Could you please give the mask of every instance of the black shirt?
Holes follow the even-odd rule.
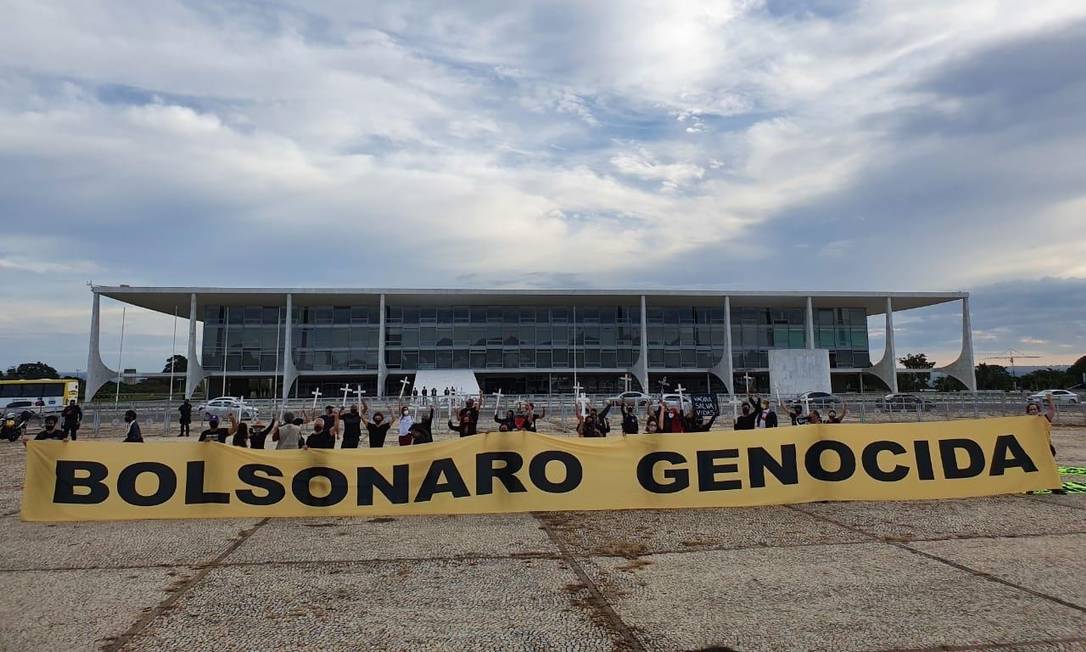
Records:
[[[140,428],[137,422],[134,421],[130,423],[124,442],[134,442],[138,443],[143,441]]]
[[[216,441],[220,443],[225,443],[229,433],[228,429],[221,427],[210,428],[202,432],[199,437],[199,442],[210,441]]]
[[[317,418],[322,419],[323,425],[323,431],[330,432],[335,422],[335,415],[325,414]]]
[[[78,427],[81,421],[83,415],[80,407],[69,405],[64,408],[61,414],[63,427]]]
[[[65,433],[59,429],[55,429],[51,431],[45,430],[40,431],[34,438],[36,440],[47,440],[52,439],[61,440],[65,439]]]
[[[183,403],[178,409],[180,413],[181,423],[191,423],[191,418],[192,408],[191,404]]]
[[[340,421],[343,425],[343,436],[344,440],[358,441],[361,436],[361,415],[347,412],[340,416]]]
[[[414,443],[433,443],[432,428],[432,422],[434,415],[434,408],[431,406],[428,417],[415,421],[408,431],[413,435]]]
[[[463,436],[475,435],[477,432],[479,413],[477,407],[464,407],[458,413],[458,418],[463,424],[465,417],[469,420],[464,426],[455,429]]]
[[[323,430],[320,432],[315,432],[306,439],[306,445],[310,448],[333,449],[335,442],[335,437],[328,430]]]
[[[249,435],[250,442],[249,447],[256,449],[264,449],[267,436],[269,435],[276,425],[276,420],[273,419],[271,423],[265,428],[258,430],[250,428]]]
[[[755,429],[755,421],[757,417],[757,414],[740,415],[735,421],[734,430],[751,430]]]

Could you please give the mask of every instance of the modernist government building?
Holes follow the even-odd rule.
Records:
[[[271,288],[121,287],[94,286],[87,385],[88,399],[118,373],[102,363],[99,344],[99,305],[101,296],[189,320],[185,393],[189,397],[204,383],[207,396],[306,397],[319,388],[324,396],[337,396],[344,385],[361,386],[368,396],[397,396],[407,381],[418,387],[458,387],[460,391],[514,394],[570,393],[575,382],[588,394],[621,392],[627,385],[651,393],[660,391],[662,379],[692,391],[730,392],[767,391],[770,352],[781,349],[827,350],[833,390],[897,389],[893,313],[948,302],[961,302],[963,330],[961,357],[941,370],[975,390],[968,294],[955,292],[914,293],[584,290],[418,290]],[[886,337],[883,351],[869,350],[868,317],[884,316]]]

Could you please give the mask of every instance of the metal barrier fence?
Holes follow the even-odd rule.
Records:
[[[880,394],[849,394],[835,395],[842,401],[834,406],[840,414],[847,407],[847,422],[874,423],[946,420],[1020,415],[1025,413],[1028,395],[996,392],[972,393],[918,393],[924,402],[907,407],[886,406]],[[129,409],[136,411],[142,428],[147,434],[176,434],[178,430],[180,401],[163,401],[91,403],[83,406],[84,417],[80,435],[113,437],[124,430],[123,413]],[[540,429],[568,432],[575,430],[577,405],[572,395],[502,395],[497,406],[502,412],[530,402],[534,404],[536,413],[543,415]],[[447,431],[447,421],[464,403],[465,396],[405,397],[404,402],[415,415],[434,406],[434,432]],[[315,404],[310,400],[292,400],[284,404],[270,400],[247,400],[245,405],[257,408],[259,418],[265,422],[285,411],[307,414],[311,417],[323,412],[325,406],[342,407],[342,400],[336,399]],[[1086,400],[1075,404],[1056,404],[1055,426],[1086,426]],[[720,413],[715,427],[729,429],[746,396],[716,395]],[[390,417],[397,413],[400,404],[396,397],[366,400],[371,414],[379,411]],[[498,395],[486,395],[480,417],[480,430],[486,430],[499,399]],[[794,402],[765,395],[777,413],[781,427],[791,425],[783,406]],[[202,403],[193,402],[193,420],[191,429],[197,433],[206,427],[206,417],[197,409]],[[602,410],[610,397],[604,395],[585,396],[590,404]],[[641,404],[637,409],[643,423],[648,408]],[[617,408],[609,416],[616,427],[619,416]]]

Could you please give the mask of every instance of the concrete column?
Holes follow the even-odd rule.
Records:
[[[808,296],[806,299],[806,348],[812,351],[815,347],[814,332],[814,323],[813,302],[812,297]]]
[[[388,372],[385,358],[386,326],[386,295],[381,293],[379,303],[379,310],[380,314],[379,325],[378,364],[377,387],[376,392],[378,397],[384,397],[384,387]]]
[[[292,294],[287,293],[286,298],[286,318],[284,330],[282,358],[283,362],[282,395],[282,405],[287,405],[291,390],[297,379],[298,375],[297,369],[293,360],[292,330],[293,322],[293,307]]]
[[[93,297],[90,329],[88,358],[84,402],[90,402],[101,387],[111,379],[116,378],[117,373],[106,366],[101,358],[100,349],[100,296],[97,291],[92,288]]]
[[[885,318],[885,347],[884,354],[881,360],[870,368],[870,372],[884,381],[892,392],[898,392],[898,386],[896,372],[896,353],[894,337],[892,310],[892,300],[888,295],[886,299]]]
[[[191,398],[199,385],[207,375],[201,364],[196,346],[197,314],[197,295],[193,292],[190,296],[189,327],[187,347],[187,367],[185,381],[185,398]]]
[[[631,370],[641,385],[641,390],[646,393],[650,393],[649,385],[648,366],[648,348],[647,325],[647,303],[645,295],[640,295],[640,349],[638,358],[635,362]]]
[[[730,394],[734,394],[733,383],[734,385],[734,376],[732,352],[731,326],[730,313],[730,296],[725,296],[724,301],[725,323],[725,341],[724,352],[721,358],[711,370],[713,374],[720,378]]]
[[[974,354],[971,327],[971,320],[968,294],[962,298],[962,322],[963,326],[962,343],[962,349],[958,358],[950,364],[933,370],[942,372],[962,382],[968,390],[975,392],[977,389]]]

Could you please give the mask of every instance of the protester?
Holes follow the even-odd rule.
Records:
[[[660,415],[660,411],[659,407],[654,408],[652,405],[646,405],[646,415],[645,432],[648,434],[654,434],[659,432]]]
[[[274,417],[270,424],[265,427],[259,420],[249,428],[249,447],[255,449],[264,449],[267,437],[276,431],[277,421]]]
[[[231,437],[231,445],[238,447],[247,447],[249,437],[248,426],[244,421],[240,421],[232,410],[228,415],[228,419],[230,423],[229,433]]]
[[[352,404],[346,414],[341,408],[339,415],[339,419],[343,426],[341,448],[358,448],[362,434],[361,430],[362,418],[359,410],[358,405]]]
[[[706,432],[710,430],[715,422],[719,414],[719,413],[714,407],[714,411],[708,422],[704,422],[703,418],[695,411],[693,411],[691,416],[687,421],[687,432]]]
[[[817,424],[824,423],[818,410],[812,409],[809,413],[807,419],[807,424]]]
[[[73,441],[77,440],[77,433],[80,427],[83,413],[76,400],[71,400],[61,413],[61,418],[62,428],[65,434]]]
[[[807,417],[803,415],[803,406],[797,403],[791,406],[788,411],[792,425],[803,425],[807,423]]]
[[[516,429],[516,416],[514,410],[507,410],[506,414],[501,418],[496,410],[494,414],[494,420],[499,426],[499,431],[506,432],[512,431]]]
[[[622,431],[624,435],[634,434],[638,434],[639,430],[638,420],[635,406],[624,402],[621,406],[622,422]]]
[[[431,406],[427,416],[413,422],[411,426],[411,433],[413,440],[413,444],[433,443],[432,426],[435,411],[433,406]]]
[[[1051,395],[1045,395],[1046,410],[1043,417],[1051,424],[1055,416],[1055,406]],[[1040,405],[1031,401],[1026,407],[1026,414],[1030,416],[1041,416],[1041,412]],[[1066,490],[1062,488],[1062,482],[1060,487],[1052,490],[1053,494],[1066,495]],[[1051,454],[1055,457],[1056,451],[1050,439],[1049,441]]]
[[[414,423],[414,419],[410,414],[410,408],[405,405],[401,405],[400,410],[400,415],[398,423],[398,444],[401,446],[408,446],[412,444],[413,440],[412,427]]]
[[[528,401],[526,412],[524,416],[523,429],[528,431],[535,432],[537,431],[536,421],[540,418],[545,418],[545,412],[538,414],[535,413],[535,408],[534,403]]]
[[[232,434],[227,428],[221,427],[219,417],[213,415],[208,418],[208,428],[201,432],[198,441],[201,442],[211,442],[226,443],[227,437]]]
[[[669,408],[661,398],[660,405],[660,409],[658,413],[658,431],[668,433],[681,433],[685,432],[685,425],[684,420],[679,408],[673,406]]]
[[[477,432],[479,413],[482,408],[482,398],[479,407],[475,406],[474,399],[468,398],[465,402],[465,406],[458,411],[457,418],[458,425],[454,425],[450,418],[450,429],[459,433],[461,437],[475,435]]]
[[[580,437],[605,437],[606,433],[602,429],[598,421],[598,417],[595,410],[590,410],[587,415],[582,415],[579,410],[576,415],[578,421],[577,432]]]
[[[610,425],[607,419],[607,415],[612,407],[610,403],[608,403],[601,412],[597,412],[596,408],[591,408],[590,411],[595,417],[597,428],[605,437],[610,431]]]
[[[750,404],[747,402],[743,402],[740,409],[741,415],[735,419],[733,430],[750,430],[755,429],[755,421],[758,415],[752,412]]]
[[[50,415],[46,417],[43,422],[44,429],[37,433],[33,440],[65,440],[67,436],[65,432],[57,427],[57,416]]]
[[[124,442],[137,443],[141,443],[144,441],[141,433],[140,427],[137,421],[137,413],[129,408],[124,414],[124,419],[128,426]]]
[[[839,417],[834,408],[831,407],[828,411],[827,418],[827,423],[842,423],[847,415],[848,413],[847,404],[842,403],[842,411]]]
[[[380,448],[384,446],[384,441],[391,426],[391,422],[385,422],[384,415],[380,412],[374,412],[372,419],[372,423],[368,418],[368,406],[363,400],[363,407],[361,415],[368,431],[370,448]]]
[[[272,434],[272,438],[276,443],[276,450],[295,450],[301,447],[301,432],[304,422],[303,418],[297,417],[291,412],[285,412],[283,415],[283,423]]]
[[[778,418],[776,413],[772,409],[768,400],[762,398],[755,420],[755,429],[770,428],[774,428],[778,427]]]
[[[186,437],[190,436],[190,428],[192,412],[192,405],[187,397],[179,407],[178,410],[180,414],[180,430],[178,436],[181,437]]]
[[[327,422],[323,417],[327,415],[322,415],[313,421],[311,434],[306,438],[304,447],[308,449],[332,449],[335,445],[335,436],[331,428],[325,426]],[[334,418],[333,422],[338,424],[338,420]]]
[[[323,421],[324,431],[333,434],[333,436],[338,436],[338,428],[339,416],[336,412],[334,407],[328,404],[325,408],[325,413],[317,418]]]

